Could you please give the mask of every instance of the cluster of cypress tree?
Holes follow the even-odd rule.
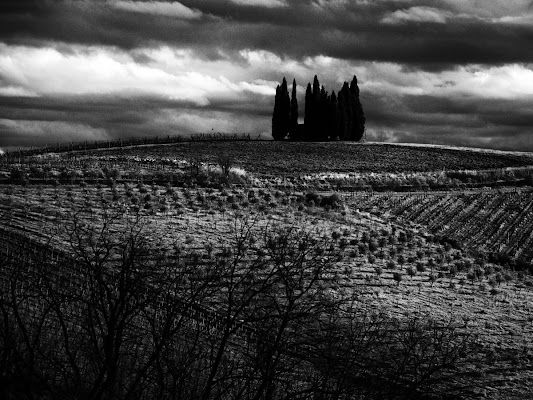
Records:
[[[281,140],[285,138],[290,129],[290,125],[292,120],[290,116],[291,102],[288,91],[286,80],[284,76],[281,87],[278,85],[276,89],[275,102],[272,123],[272,135],[274,140]],[[293,86],[293,91],[295,94],[295,80]],[[296,122],[298,117],[296,110]]]
[[[275,140],[284,140],[287,136],[291,140],[318,141],[336,140],[355,141],[361,141],[365,128],[365,118],[363,109],[359,96],[359,89],[355,74],[351,83],[345,82],[337,96],[334,90],[330,96],[320,84],[315,74],[313,85],[309,83],[306,90],[305,103],[304,130],[298,129],[298,105],[296,97],[296,80],[293,81],[292,95],[290,99],[285,77],[281,86],[277,86],[272,124],[272,135]]]

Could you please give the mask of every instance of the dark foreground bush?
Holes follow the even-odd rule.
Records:
[[[317,192],[308,192],[305,196],[306,203],[311,204],[311,203],[317,206],[324,207],[335,208],[341,205],[342,201],[339,195],[335,193],[331,195],[321,197]]]
[[[320,204],[321,207],[328,207],[335,208],[341,205],[342,202],[338,194],[333,194],[331,195],[322,197]]]

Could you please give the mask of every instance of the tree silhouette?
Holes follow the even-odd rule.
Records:
[[[344,122],[344,126],[343,135],[341,136],[341,140],[353,140],[352,134],[353,118],[353,110],[354,108],[353,103],[353,99],[347,82],[344,82],[341,92],[343,96],[344,101],[342,105],[345,118]]]
[[[304,126],[304,136],[305,134],[304,140],[308,141],[312,139],[312,134],[311,130],[314,123],[313,119],[314,115],[313,102],[313,98],[311,85],[312,84],[308,83],[305,96],[305,103]]]
[[[295,79],[293,79],[292,93],[291,97],[290,110],[289,135],[291,140],[299,140],[302,139],[298,137],[298,106],[296,90],[297,85]]]
[[[288,92],[286,80],[284,76],[281,87],[278,85],[276,92],[274,109],[272,121],[272,136],[274,140],[283,140],[286,136],[289,130],[290,112],[291,103]]]
[[[347,140],[347,118],[348,118],[346,110],[346,103],[347,99],[345,97],[345,93],[341,90],[338,95],[337,110],[338,115],[337,116],[337,137],[341,140]]]
[[[359,141],[362,139],[365,129],[365,124],[366,120],[361,102],[359,97],[360,91],[357,83],[357,79],[355,74],[351,83],[350,88],[351,97],[353,101],[352,105],[353,109],[353,122],[351,134],[352,140]]]
[[[321,88],[319,100],[319,110],[318,114],[319,120],[317,126],[317,136],[318,140],[324,141],[328,141],[328,113],[329,109],[328,104],[328,95],[323,85]]]
[[[324,87],[320,85],[317,75],[315,75],[312,84],[308,83],[305,96],[304,128],[302,133],[298,128],[298,107],[296,95],[296,81],[293,79],[292,98],[289,99],[286,81],[284,77],[282,85],[277,87],[272,127],[273,137],[276,141],[284,139],[288,132],[290,140],[322,141],[332,140],[359,141],[363,138],[366,120],[360,98],[360,91],[358,85],[357,77],[354,75],[350,84],[345,81],[341,89],[337,94],[333,91],[330,97]]]
[[[338,121],[337,98],[334,90],[329,98],[328,111],[328,129],[330,140],[338,140],[338,131],[337,127]]]

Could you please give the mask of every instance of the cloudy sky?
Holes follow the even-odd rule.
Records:
[[[305,85],[316,75],[328,91],[341,89],[342,83],[357,74],[367,121],[368,139],[462,145],[533,151],[533,0],[190,0],[170,1],[102,0],[2,0],[0,7],[0,147],[41,145],[45,143],[200,132],[248,132],[269,138],[275,88],[283,76],[298,82],[301,123]]]

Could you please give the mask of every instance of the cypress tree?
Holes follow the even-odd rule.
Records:
[[[320,92],[320,86],[319,81],[317,77],[317,75],[314,76],[313,85],[313,95],[317,98]]]
[[[340,141],[346,140],[347,123],[346,104],[343,90],[341,90],[338,95],[337,108],[337,136]]]
[[[308,83],[305,96],[305,100],[304,123],[304,133],[305,137],[302,139],[308,141],[312,140],[312,128],[314,123],[313,118],[314,114],[313,105],[313,97],[311,85],[312,84]]]
[[[346,113],[346,140],[353,141],[354,139],[353,134],[352,136],[353,131],[354,119],[354,101],[349,88],[348,82],[345,82],[343,88],[345,92],[345,97],[346,105],[345,103]]]
[[[298,136],[298,106],[296,90],[296,82],[294,78],[293,80],[292,92],[291,96],[290,111],[289,135],[291,140],[302,140]]]
[[[290,112],[291,104],[288,89],[287,81],[284,76],[282,83],[281,90],[281,112],[282,117],[281,121],[282,125],[282,135],[281,139],[284,139],[287,135],[289,131],[290,125]]]
[[[359,96],[360,92],[355,74],[350,86],[350,91],[352,100],[353,114],[353,118],[352,131],[351,135],[353,140],[359,141],[362,139],[365,129],[365,124],[366,120],[361,102]]]
[[[339,131],[339,136],[340,140],[352,140],[351,134],[353,115],[352,106],[352,102],[350,90],[347,82],[344,82],[343,86],[339,94],[338,108],[340,115],[340,119],[342,123],[341,128]],[[342,96],[342,103],[341,100],[341,94]]]
[[[325,90],[324,86],[321,87],[319,102],[319,110],[318,115],[319,119],[317,136],[318,140],[324,141],[328,140],[328,96]]]
[[[281,108],[280,94],[280,86],[278,85],[277,84],[276,91],[274,109],[273,113],[272,122],[272,136],[274,140],[279,140],[281,128],[281,124],[280,119],[281,115],[280,106]]]
[[[314,77],[312,91],[312,97],[311,104],[312,102],[311,112],[312,110],[311,118],[312,122],[310,127],[310,131],[309,141],[315,141],[319,140],[320,128],[320,112],[321,108],[320,105],[321,91],[319,81],[316,74]]]
[[[289,130],[290,112],[290,100],[288,92],[286,79],[284,77],[280,88],[279,84],[276,89],[275,103],[272,121],[272,136],[274,140],[283,140],[286,136]]]
[[[329,102],[328,129],[330,140],[338,140],[338,130],[337,126],[338,122],[337,119],[338,114],[337,105],[337,100],[336,96],[335,91],[331,91],[333,92],[329,98]]]

